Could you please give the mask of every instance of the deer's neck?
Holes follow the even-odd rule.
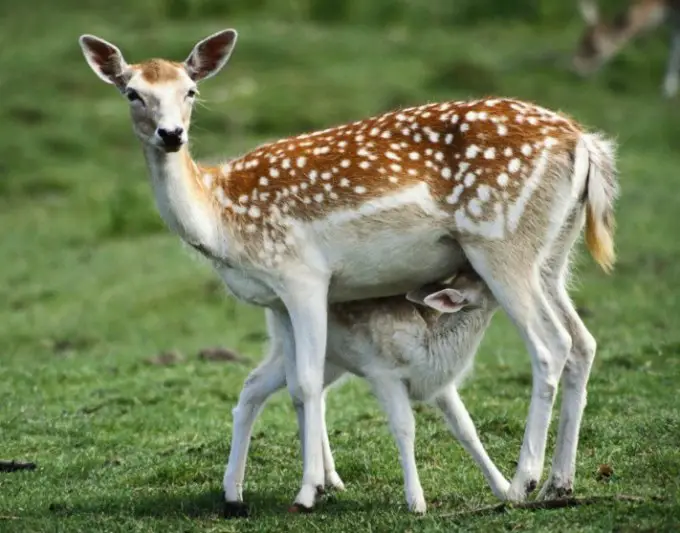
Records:
[[[201,167],[193,161],[186,146],[176,153],[166,153],[152,147],[146,146],[144,151],[157,206],[161,216],[170,229],[191,245],[203,247],[215,251],[221,250],[219,216],[212,203],[210,196],[201,181]]]

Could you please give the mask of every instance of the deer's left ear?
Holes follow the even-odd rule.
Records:
[[[219,72],[227,62],[233,50],[237,40],[237,32],[232,29],[227,29],[216,33],[204,39],[196,44],[190,54],[184,62],[184,66],[190,77],[197,82],[213,76]]]
[[[129,79],[129,68],[121,52],[116,46],[105,40],[90,34],[85,34],[79,37],[79,43],[86,60],[89,65],[99,78],[108,83],[117,86],[121,91]]]

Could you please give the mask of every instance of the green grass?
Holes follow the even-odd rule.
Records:
[[[633,47],[595,79],[585,84],[550,64],[530,64],[526,55],[547,48],[568,49],[579,31],[576,18],[539,26],[493,19],[470,27],[438,25],[430,28],[394,21],[385,26],[330,20],[321,2],[288,2],[254,14],[244,8],[224,18],[198,7],[217,3],[150,2],[137,9],[84,9],[66,0],[61,10],[42,2],[17,6],[0,20],[0,123],[0,290],[4,304],[0,311],[0,459],[36,460],[38,470],[0,475],[0,531],[498,531],[667,531],[680,529],[680,418],[677,388],[680,377],[680,240],[677,233],[680,208],[680,109],[658,97],[666,50],[661,35]],[[329,395],[328,419],[338,469],[349,491],[326,497],[312,516],[286,514],[302,477],[294,414],[286,394],[278,394],[266,408],[255,430],[244,494],[254,508],[250,520],[226,521],[220,518],[221,479],[229,447],[231,412],[246,374],[262,356],[264,327],[262,311],[228,299],[207,266],[196,260],[164,228],[155,212],[139,146],[131,133],[125,102],[87,68],[76,42],[79,33],[92,32],[117,43],[131,62],[152,55],[182,59],[196,40],[227,24],[242,33],[229,68],[202,88],[206,108],[198,108],[193,133],[196,156],[212,158],[237,154],[267,139],[352,120],[398,105],[495,93],[526,98],[563,110],[620,140],[622,197],[618,205],[620,262],[612,277],[603,275],[583,253],[573,295],[599,345],[580,444],[577,493],[586,496],[624,493],[648,498],[645,503],[609,503],[573,509],[448,517],[494,501],[478,470],[430,408],[418,408],[417,458],[429,508],[426,518],[414,518],[405,510],[398,457],[380,410],[362,382],[352,380]],[[497,315],[481,347],[475,377],[462,392],[489,453],[506,475],[511,477],[520,446],[529,397],[530,371],[527,353],[504,315]],[[199,361],[196,354],[200,347],[226,345],[246,355],[247,365]],[[144,360],[170,348],[180,350],[186,358],[174,366],[150,366]],[[615,473],[607,482],[596,479],[599,464],[609,464]],[[310,8],[322,22],[304,22]],[[179,16],[188,5],[192,16]]]

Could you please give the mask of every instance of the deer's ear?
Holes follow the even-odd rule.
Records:
[[[93,35],[86,34],[79,37],[79,43],[86,60],[89,65],[98,76],[100,78],[107,83],[115,85],[122,90],[129,79],[129,68],[123,57],[121,51],[114,45],[100,38]]]
[[[190,77],[197,82],[213,76],[219,72],[227,62],[235,46],[237,39],[237,32],[232,29],[228,29],[213,34],[197,43],[190,54],[184,62],[184,66]]]
[[[458,312],[470,303],[466,296],[458,290],[447,288],[430,294],[424,298],[424,304],[442,313],[454,313]]]
[[[579,9],[584,20],[588,25],[596,25],[599,20],[599,11],[598,6],[595,1],[591,0],[581,0],[579,3]]]

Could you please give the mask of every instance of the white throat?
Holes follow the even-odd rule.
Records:
[[[167,153],[147,145],[143,146],[157,207],[161,216],[168,227],[188,243],[194,245],[202,245],[213,250],[218,250],[218,219],[205,200],[201,196],[199,186],[194,174],[197,170],[195,165],[186,153],[186,148],[174,153]]]

